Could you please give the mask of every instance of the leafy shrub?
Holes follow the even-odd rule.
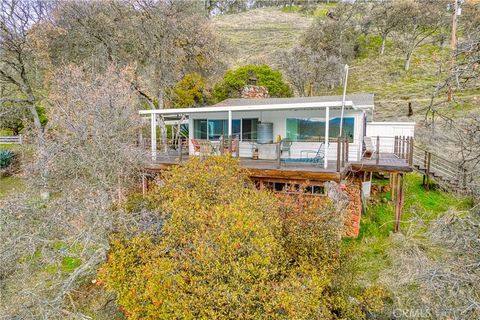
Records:
[[[9,167],[13,162],[14,158],[14,154],[12,151],[3,149],[1,150],[0,151],[0,169],[5,169]]]
[[[364,304],[333,287],[332,280],[338,264],[338,255],[343,221],[336,223],[329,222],[338,214],[328,199],[309,201],[305,196],[300,199],[278,198],[268,192],[254,190],[247,176],[241,169],[236,159],[225,157],[211,157],[204,161],[193,157],[185,165],[172,168],[164,174],[163,185],[152,191],[148,201],[165,220],[161,231],[154,234],[139,233],[134,236],[118,234],[112,242],[107,261],[99,273],[99,282],[117,294],[119,304],[130,319],[298,319],[360,319],[365,318]]]
[[[218,83],[214,88],[213,95],[216,101],[220,101],[229,98],[239,98],[242,90],[247,83],[252,74],[255,74],[258,86],[265,86],[268,90],[271,97],[292,97],[292,91],[288,84],[283,81],[283,77],[280,71],[272,69],[266,65],[246,65],[226,72],[222,82]]]

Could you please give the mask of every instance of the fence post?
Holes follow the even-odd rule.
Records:
[[[376,159],[376,163],[377,165],[379,164],[380,156],[380,136],[377,136],[376,151],[377,155]]]
[[[427,154],[427,159],[426,176],[427,183],[426,187],[428,191],[430,187],[430,178],[429,176],[430,172],[431,158],[431,154],[429,151]]]
[[[228,153],[231,157],[232,151],[232,137],[233,136],[229,135],[229,142],[228,149]]]

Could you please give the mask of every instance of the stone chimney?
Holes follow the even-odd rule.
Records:
[[[270,96],[267,88],[263,86],[258,86],[257,83],[257,78],[255,73],[250,71],[249,76],[248,83],[242,90],[241,94],[241,98],[246,99],[252,99],[269,98]]]
[[[269,98],[270,96],[267,88],[263,86],[251,85],[246,85],[243,89],[241,93],[241,98],[246,99],[252,99]]]

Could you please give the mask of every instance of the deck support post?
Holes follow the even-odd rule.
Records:
[[[330,112],[330,108],[327,106],[325,109],[325,140],[324,164],[324,166],[325,170],[328,166],[328,159],[329,139],[329,126]],[[338,149],[338,144],[337,147]]]
[[[395,202],[395,179],[397,175],[395,173],[391,173],[390,176],[390,188],[391,198],[392,202]]]
[[[376,162],[377,166],[379,164],[380,156],[380,136],[377,136],[376,147]]]
[[[400,231],[400,225],[403,208],[406,188],[406,174],[404,173],[397,173],[397,192],[395,204],[395,224],[394,231],[395,233]]]
[[[156,133],[156,114],[152,112],[151,115],[151,155],[152,161],[155,161],[157,156],[157,151],[156,153],[157,148]]]

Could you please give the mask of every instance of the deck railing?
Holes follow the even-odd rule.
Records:
[[[389,154],[393,154],[399,159],[403,159],[411,166],[413,163],[413,155],[414,137],[404,136],[386,137],[382,136],[372,136],[368,137],[365,137],[362,152],[362,158],[370,156],[369,160],[370,159],[374,159],[376,164],[379,165],[382,159],[382,155]]]

